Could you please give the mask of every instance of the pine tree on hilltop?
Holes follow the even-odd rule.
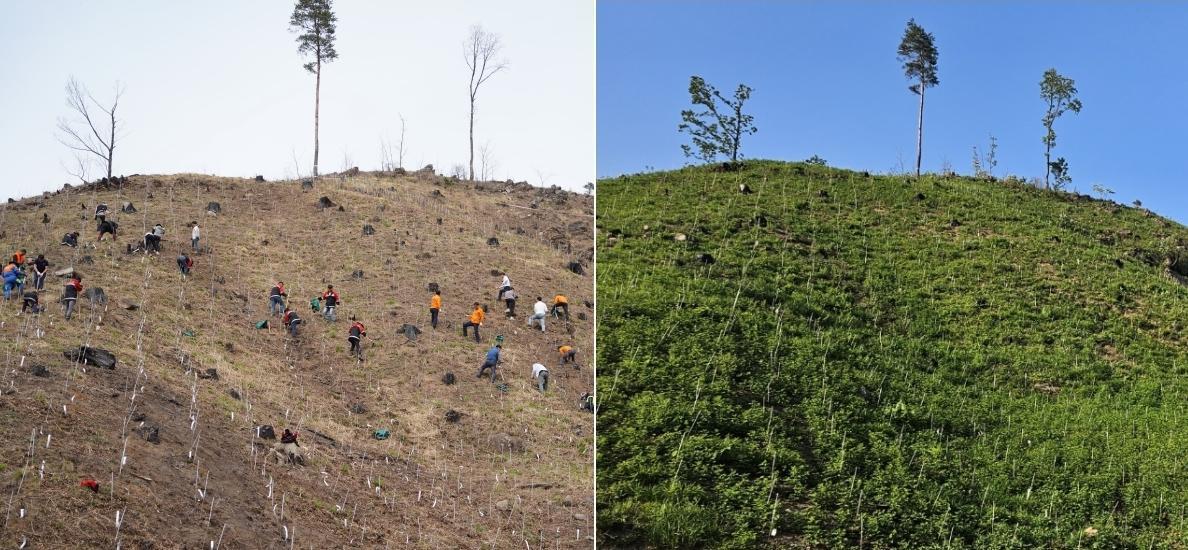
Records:
[[[898,59],[902,62],[906,78],[916,81],[908,89],[919,96],[919,102],[917,136],[916,177],[920,176],[921,170],[924,100],[924,92],[926,88],[938,85],[937,69],[938,53],[934,43],[934,37],[911,19],[907,24],[898,52]]]
[[[332,10],[332,0],[297,0],[289,25],[293,31],[302,33],[297,37],[299,53],[312,57],[313,60],[304,64],[304,69],[316,75],[315,92],[313,176],[318,176],[318,159],[319,147],[318,138],[320,95],[320,87],[322,64],[335,60],[338,56],[334,46],[336,27],[336,17]]]

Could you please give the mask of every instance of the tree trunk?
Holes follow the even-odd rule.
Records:
[[[314,144],[313,169],[313,176],[318,177],[318,171],[319,139],[318,140],[319,128],[320,87],[320,54],[317,60],[317,65],[315,91],[315,121]]]
[[[474,129],[475,99],[472,93],[470,104],[469,129],[469,180],[474,181]]]
[[[922,128],[923,122],[924,100],[924,95],[925,87],[922,79],[918,89],[920,97],[918,115],[917,144],[916,167],[916,177],[919,178],[921,174],[922,148],[922,137],[923,133]]]
[[[1046,147],[1045,152],[1045,178],[1044,182],[1045,186],[1045,189],[1050,189],[1049,181],[1050,169],[1050,155],[1051,143],[1049,139],[1045,139],[1045,143]],[[1048,132],[1051,133],[1051,129],[1049,128]]]
[[[116,125],[115,112],[116,105],[113,104],[113,106],[110,112],[111,126],[110,138],[108,144],[107,167],[107,179],[110,180],[112,176],[112,168],[115,144],[115,129]],[[115,103],[118,103],[118,95]]]

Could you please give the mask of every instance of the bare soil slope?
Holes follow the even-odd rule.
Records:
[[[592,198],[513,183],[465,184],[419,172],[323,178],[307,191],[297,182],[275,183],[198,175],[134,176],[122,184],[95,184],[7,204],[0,212],[0,251],[7,256],[20,247],[49,258],[52,271],[72,266],[82,273],[84,287],[104,289],[106,305],[79,300],[75,318],[66,322],[57,301],[64,279],[50,276],[42,299],[50,308],[44,315],[20,315],[16,299],[0,307],[0,437],[0,497],[5,510],[0,539],[7,547],[234,548],[573,548],[593,545],[593,416],[576,408],[580,395],[593,388],[593,368],[585,362],[593,348]],[[290,341],[275,318],[271,329],[255,330],[254,322],[267,318],[267,292],[277,279],[287,282],[291,304],[305,319],[298,341]],[[259,425],[296,429],[308,456],[304,466],[279,464],[268,456],[273,441],[257,437]],[[524,325],[534,297],[570,296],[572,323],[550,323],[545,334]],[[507,390],[474,376],[485,352],[497,333],[505,336],[502,378]],[[496,302],[497,270],[507,270],[521,298],[517,320],[506,320]],[[63,352],[82,344],[112,351],[119,360],[113,371],[71,361]],[[182,279],[174,258],[189,247],[189,221],[200,221],[203,247],[190,278]],[[337,323],[322,320],[307,303],[329,283],[343,296]],[[490,305],[481,345],[460,336],[460,326],[475,301]],[[92,215],[98,202],[108,203],[121,232],[115,241],[96,242]],[[346,335],[352,314],[368,327],[364,363],[348,357]],[[161,255],[126,252],[156,222],[167,228]],[[440,285],[443,295],[442,324],[433,332],[428,323],[429,282]],[[532,362],[550,366],[553,388],[542,396],[530,380]],[[560,367],[556,347],[574,344],[581,368]],[[69,230],[82,233],[77,250],[58,244]],[[409,342],[399,329],[408,322],[424,332]],[[79,486],[86,477],[98,481],[98,493]],[[391,430],[386,441],[371,437],[377,427]],[[574,260],[584,262],[584,276],[567,269]],[[119,213],[122,201],[132,201],[136,214]],[[219,215],[205,214],[210,201],[222,206]],[[442,383],[447,371],[456,375],[457,384]],[[444,418],[452,410],[462,414],[455,423]],[[322,195],[336,206],[318,208]]]

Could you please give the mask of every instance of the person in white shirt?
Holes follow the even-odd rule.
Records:
[[[192,222],[193,226],[192,233],[192,248],[195,253],[199,252],[200,228],[196,221]]]
[[[549,371],[542,363],[534,363],[532,367],[533,368],[532,375],[537,382],[538,388],[543,394],[547,389],[549,378]]]
[[[534,313],[527,321],[528,326],[531,327],[534,320],[538,320],[540,324],[541,330],[543,333],[545,330],[545,318],[548,312],[548,307],[539,295],[537,301],[534,305]]]
[[[505,271],[502,275],[502,280],[497,295],[496,301],[502,300],[505,292],[506,291],[511,288],[511,283],[509,277]]]

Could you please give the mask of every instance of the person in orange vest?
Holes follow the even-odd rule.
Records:
[[[434,330],[436,329],[438,322],[438,317],[441,306],[441,294],[440,290],[436,290],[431,298],[430,305],[431,325]]]
[[[566,296],[559,294],[555,296],[553,305],[550,313],[556,318],[560,316],[558,312],[559,310],[563,312],[563,317],[567,322],[569,319],[568,302]]]
[[[470,326],[474,328],[474,338],[476,342],[480,341],[479,327],[481,326],[485,313],[478,302],[474,302],[474,309],[470,315],[468,321],[462,325],[462,335],[467,337],[467,330]]]
[[[564,365],[568,363],[572,363],[576,366],[576,352],[572,346],[565,345],[557,347],[561,357],[561,365]]]
[[[68,320],[71,318],[74,306],[79,294],[83,289],[81,282],[81,276],[75,273],[71,278],[64,286],[63,302],[65,309],[65,319]]]
[[[362,357],[361,338],[367,335],[365,327],[361,322],[354,320],[348,332],[348,340],[351,346],[350,353],[361,361]]]
[[[324,318],[330,321],[336,321],[336,316],[335,311],[340,302],[339,294],[335,291],[333,285],[328,285],[327,289],[322,295],[323,302],[324,306],[323,313]]]

